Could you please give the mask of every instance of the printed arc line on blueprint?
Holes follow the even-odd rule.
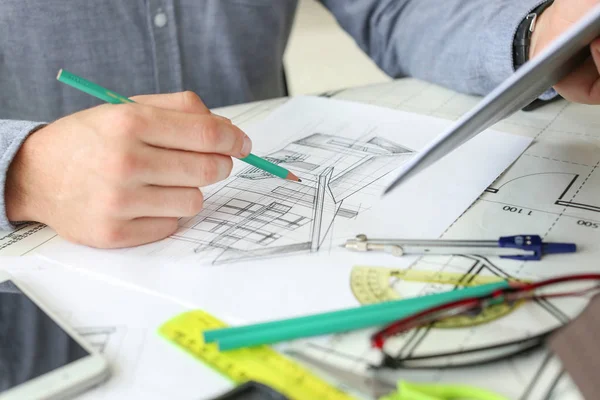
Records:
[[[492,200],[499,199],[526,207],[552,212],[559,212],[566,210],[574,214],[585,216],[580,210],[596,213],[600,213],[600,202],[595,193],[600,185],[600,174],[597,170],[598,165],[591,166],[579,164],[566,164],[560,161],[525,156],[520,159],[504,176],[486,190],[486,195],[482,198]]]
[[[194,243],[194,252],[214,255],[215,264],[290,253],[318,251],[336,218],[353,219],[359,214],[359,209],[346,205],[346,200],[383,177],[414,155],[414,151],[377,136],[358,141],[338,136],[315,133],[292,143],[266,156],[269,161],[293,170],[302,178],[302,183],[282,180],[254,167],[245,168],[225,185],[206,199],[204,210],[197,216],[179,221],[182,228],[171,238]]]

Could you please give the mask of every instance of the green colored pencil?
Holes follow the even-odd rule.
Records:
[[[205,331],[203,334],[205,343],[216,342],[221,351],[266,344],[271,344],[283,341],[343,332],[387,324],[394,321],[434,306],[465,298],[480,296],[500,288],[505,288],[511,284],[505,281],[482,285],[428,295],[393,301],[301,317],[244,326]]]
[[[134,101],[128,98],[110,90],[102,87],[94,83],[74,74],[62,68],[58,73],[57,80],[109,103],[113,104],[134,103]],[[240,160],[278,177],[292,181],[301,182],[301,180],[294,174],[286,169],[255,155],[251,153]]]

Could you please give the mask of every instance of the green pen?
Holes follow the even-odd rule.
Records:
[[[74,74],[62,68],[58,73],[57,80],[79,90],[112,104],[134,103],[134,101],[117,93],[105,88]],[[296,175],[286,169],[255,155],[251,153],[247,156],[239,159],[259,169],[281,178],[298,182],[303,182]]]

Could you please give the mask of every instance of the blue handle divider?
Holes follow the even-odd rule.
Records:
[[[506,256],[501,256],[501,258],[520,260],[540,260],[544,254],[570,253],[575,252],[577,248],[574,243],[544,243],[539,235],[519,235],[515,236],[508,236],[500,237],[498,244],[499,247],[513,248],[531,251],[534,253],[530,254],[514,255]]]

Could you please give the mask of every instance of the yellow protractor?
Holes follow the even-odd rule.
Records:
[[[502,281],[502,277],[473,274],[467,274],[437,271],[428,271],[409,269],[397,269],[384,267],[366,266],[357,266],[352,269],[350,282],[353,295],[362,304],[370,304],[399,299],[403,297],[393,286],[395,282],[401,281],[458,286],[471,286]],[[433,328],[465,328],[493,321],[510,313],[523,304],[523,300],[512,304],[503,303],[483,308],[479,312],[467,315],[459,315],[441,320],[433,324]]]

